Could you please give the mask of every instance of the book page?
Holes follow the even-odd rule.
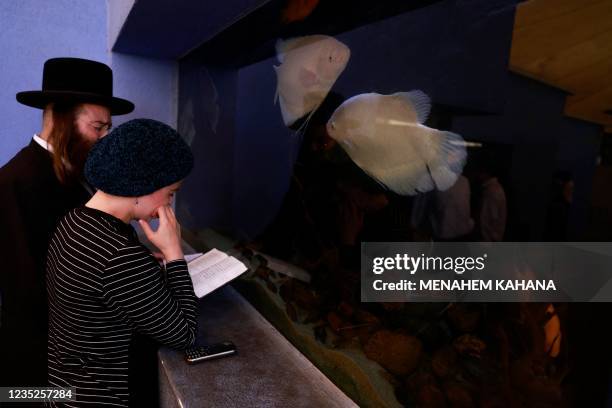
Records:
[[[188,263],[203,255],[203,253],[199,252],[198,253],[194,253],[186,254],[184,256],[186,262]]]
[[[188,261],[188,267],[190,275],[192,276],[202,270],[210,267],[216,264],[229,256],[223,252],[214,248],[202,255],[192,260]]]
[[[232,280],[240,275],[248,269],[244,264],[237,259],[215,249],[217,253],[201,262],[201,259],[209,254],[210,252],[196,259],[188,264],[191,278],[196,296],[200,298]]]

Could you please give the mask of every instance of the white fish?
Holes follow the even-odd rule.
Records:
[[[452,186],[463,169],[466,157],[465,143],[460,135],[449,132],[436,130],[423,125],[430,113],[431,105],[429,97],[420,90],[389,95],[370,93],[357,95],[343,102],[332,115],[327,124],[327,130],[330,136],[341,144],[353,161],[368,174],[394,192],[404,195],[412,195],[434,189],[445,190]]]
[[[345,67],[350,57],[350,51],[347,46],[332,37],[323,35],[311,35],[277,42],[276,47],[277,56],[280,66],[274,66],[277,77],[277,86],[276,97],[279,101],[282,115],[285,125],[289,126],[302,117],[318,108]]]

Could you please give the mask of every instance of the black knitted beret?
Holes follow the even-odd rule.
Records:
[[[85,166],[84,174],[88,182],[94,187],[112,195],[132,197],[146,195],[185,178],[193,167],[194,159],[189,147],[175,130],[160,122],[149,119],[134,119],[120,125],[95,144],[89,154]]]

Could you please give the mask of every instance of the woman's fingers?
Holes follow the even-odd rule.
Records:
[[[167,250],[168,254],[164,253],[167,259],[178,259],[183,257],[183,253],[181,248],[180,231],[180,227],[170,206],[165,206],[160,209],[160,214],[164,214],[160,217],[160,229],[162,226],[162,218],[163,216],[163,224],[165,237],[168,245]]]
[[[181,227],[176,217],[176,215],[172,207],[168,206],[169,216],[173,223],[177,232],[177,234],[180,238],[181,234]]]
[[[171,223],[176,224],[177,222],[175,214],[171,206],[164,206],[166,213],[167,218]]]
[[[159,212],[163,212],[164,213],[165,221],[169,227],[176,229],[180,228],[174,212],[172,208],[169,206],[162,206],[164,207],[160,207]]]
[[[157,209],[158,217],[160,222],[160,226],[163,224],[161,223],[165,224],[168,222],[168,218],[166,208],[165,206],[162,206]]]

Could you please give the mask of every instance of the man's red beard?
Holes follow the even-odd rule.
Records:
[[[95,142],[90,141],[82,134],[79,131],[75,125],[72,130],[71,141],[68,147],[68,155],[70,162],[71,169],[70,173],[72,178],[82,179],[85,164],[88,154]]]

